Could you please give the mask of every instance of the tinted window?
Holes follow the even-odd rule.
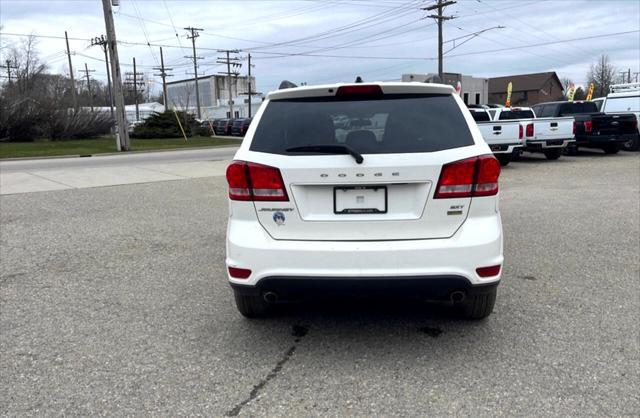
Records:
[[[477,122],[486,121],[490,121],[490,118],[488,113],[486,112],[471,112],[473,119]]]
[[[428,152],[473,145],[473,139],[460,109],[451,95],[385,95],[378,98],[343,98],[329,97],[277,100],[269,102],[258,124],[250,149],[254,151],[288,155],[287,149],[301,146],[347,144],[362,154]]]
[[[529,119],[534,117],[533,111],[529,110],[513,110],[505,111],[503,110],[499,116],[499,120],[504,120],[525,119]]]
[[[596,104],[592,102],[568,102],[560,104],[559,116],[564,116],[576,114],[591,113],[597,113],[598,109]]]

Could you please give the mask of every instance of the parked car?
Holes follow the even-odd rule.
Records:
[[[534,111],[542,117],[555,117],[572,116],[574,120],[575,143],[568,146],[568,152],[575,155],[579,147],[599,148],[608,154],[616,154],[625,142],[629,140],[629,136],[637,132],[637,121],[635,115],[622,113],[608,114],[598,111],[596,104],[591,101],[553,102],[541,103],[533,106]]]
[[[216,130],[216,135],[231,135],[231,131],[234,120],[235,119],[220,119],[217,124],[216,127],[215,132]]]
[[[495,121],[506,120],[517,120],[522,123],[524,130],[524,141],[522,150],[534,153],[543,153],[548,160],[555,160],[560,158],[566,148],[575,141],[573,131],[573,117],[552,117],[539,118],[531,107],[514,107],[497,109],[494,118]]]
[[[619,84],[611,86],[611,93],[604,98],[601,110],[606,113],[633,113],[636,117],[636,130],[635,134],[627,134],[628,140],[623,143],[623,149],[630,151],[638,151],[640,142],[640,83],[628,83],[626,84]]]
[[[255,126],[245,138],[226,172],[230,205],[226,249],[226,266],[238,310],[247,317],[266,316],[275,303],[328,294],[410,295],[421,300],[447,300],[469,318],[483,318],[492,313],[503,262],[502,228],[498,202],[498,179],[501,168],[452,87],[438,84],[399,83],[345,84],[283,89],[267,94],[262,111],[254,120]],[[339,141],[334,120],[339,119],[379,121],[365,125],[358,123]]]
[[[486,109],[473,108],[468,109],[476,122],[484,140],[489,146],[494,155],[502,166],[506,166],[512,160],[513,156],[519,154],[524,144],[523,138],[524,132],[524,127],[518,120],[510,121],[492,121],[489,113]]]
[[[248,129],[251,122],[252,118],[245,118],[241,119],[236,119],[233,124],[231,134],[234,136],[244,136],[246,133]]]

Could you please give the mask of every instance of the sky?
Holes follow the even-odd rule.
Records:
[[[403,73],[437,73],[437,25],[422,8],[435,1],[378,0],[254,1],[120,0],[114,14],[122,72],[132,71],[132,58],[136,58],[138,71],[146,74],[154,91],[160,91],[160,81],[152,67],[160,65],[159,46],[163,46],[165,66],[173,68],[171,81],[192,77],[191,44],[184,27],[202,28],[196,43],[200,74],[214,74],[227,70],[225,66],[216,63],[219,49],[240,49],[241,75],[247,72],[247,55],[251,53],[252,73],[256,78],[257,90],[264,93],[277,88],[281,80],[314,84],[353,81],[358,74],[366,81],[399,80]],[[483,77],[551,71],[585,85],[588,68],[602,54],[606,54],[619,71],[640,72],[640,0],[460,0],[445,9],[445,15],[456,17],[444,23],[445,50],[456,47],[445,54],[444,71]],[[105,33],[102,1],[0,0],[0,44],[4,47],[19,43],[28,34],[38,35],[38,52],[52,73],[69,73],[63,32],[68,32],[75,76],[86,63],[96,79],[107,79],[101,47],[91,46],[90,39]],[[472,34],[493,28],[478,35]]]

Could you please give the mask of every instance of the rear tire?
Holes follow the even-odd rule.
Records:
[[[248,295],[240,293],[234,289],[234,294],[237,310],[244,316],[248,318],[262,318],[266,317],[271,313],[272,305],[267,302],[259,295]]]
[[[482,293],[470,296],[467,297],[460,305],[460,312],[463,318],[477,320],[487,318],[492,312],[495,304],[497,293],[497,288],[495,288],[487,293]]]
[[[640,147],[640,138],[637,137],[633,139],[628,141],[623,144],[623,149],[626,151],[637,151]]]
[[[501,166],[506,166],[510,163],[511,159],[511,155],[509,154],[496,154],[495,156],[496,158],[499,162]]]
[[[563,148],[552,148],[543,151],[544,154],[547,160],[556,160],[560,158],[563,152]]]
[[[573,156],[579,155],[578,154],[578,146],[574,144],[569,144],[565,149],[566,155]]]
[[[617,154],[620,150],[620,145],[618,144],[608,144],[604,146],[603,145],[603,150],[605,153],[606,154],[612,155],[613,154]]]

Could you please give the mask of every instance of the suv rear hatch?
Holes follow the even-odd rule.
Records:
[[[470,197],[434,199],[434,191],[444,164],[476,155],[473,138],[463,114],[448,88],[431,86],[437,93],[383,94],[379,86],[363,85],[345,91],[325,91],[323,96],[278,98],[269,100],[259,120],[249,148],[250,161],[278,168],[286,190],[286,201],[254,201],[258,221],[274,239],[341,241],[443,238],[452,236],[465,221],[471,201]],[[364,161],[360,165],[349,150],[362,155]]]

